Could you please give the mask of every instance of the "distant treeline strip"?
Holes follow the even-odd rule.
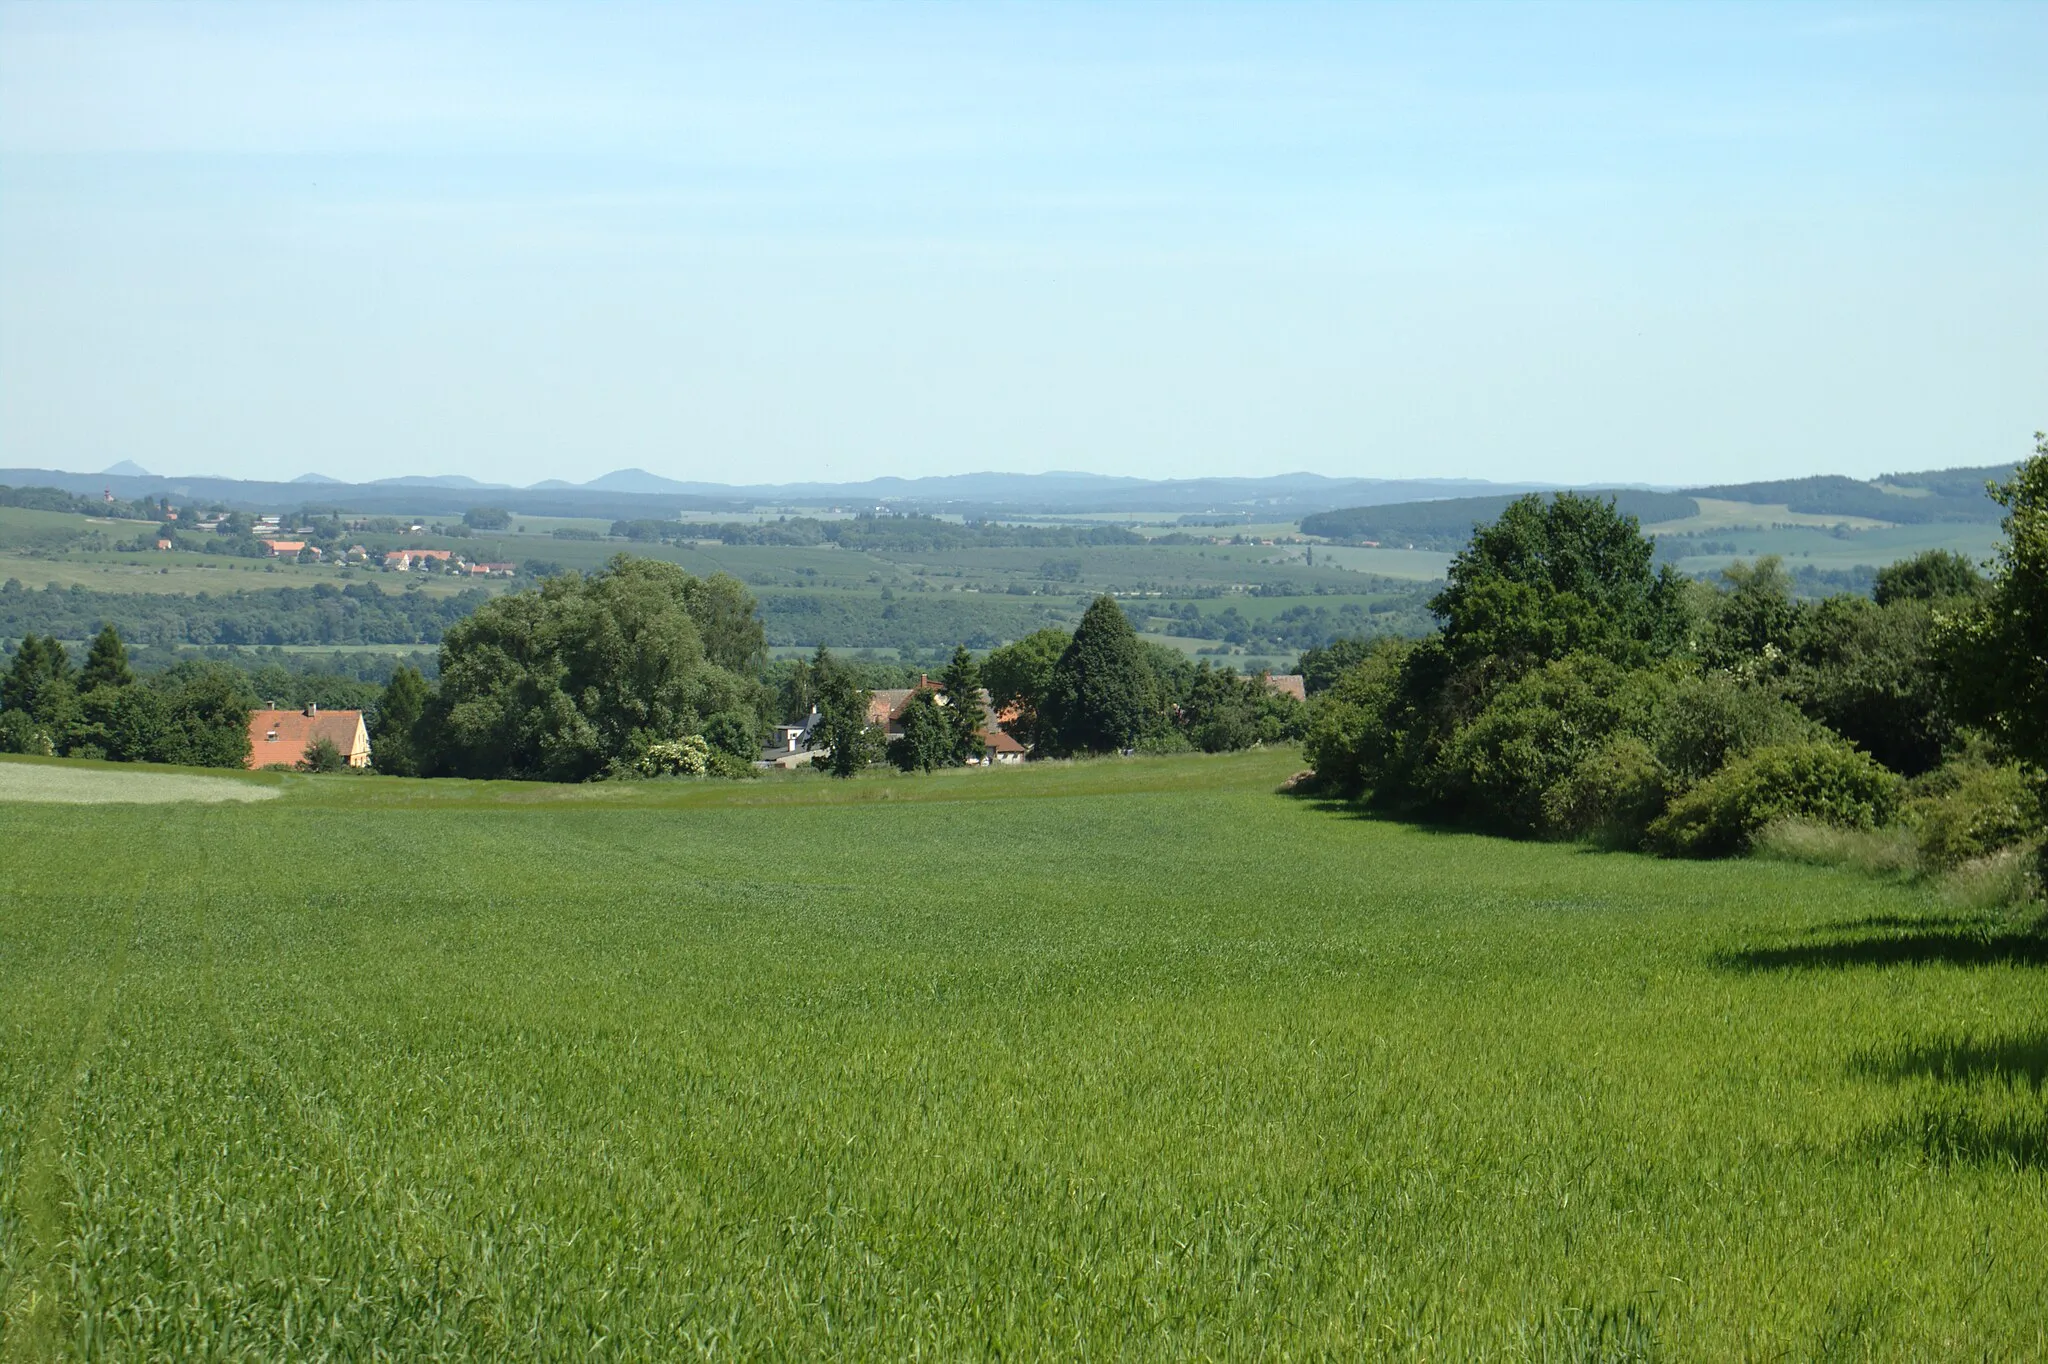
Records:
[[[79,586],[31,590],[11,578],[0,586],[0,637],[18,639],[31,633],[69,639],[89,638],[107,623],[138,646],[214,645],[255,646],[377,644],[437,644],[448,626],[467,616],[489,598],[477,588],[447,597],[418,592],[388,593],[371,584],[331,585],[195,595],[97,592]]]
[[[611,535],[635,541],[675,543],[712,540],[728,545],[811,547],[830,545],[852,550],[918,552],[973,548],[1074,548],[1144,544],[1144,536],[1119,526],[1021,526],[990,522],[966,524],[920,515],[868,516],[834,520],[800,517],[760,523],[679,522],[643,519],[617,521],[611,527]]]
[[[1457,549],[1469,540],[1476,525],[1495,521],[1517,497],[1502,495],[1358,507],[1306,516],[1300,522],[1302,533],[1346,541],[1374,541],[1384,545],[1440,550]],[[1617,510],[1645,524],[1679,520],[1698,515],[1698,503],[1688,495],[1634,490],[1600,490],[1585,495],[1613,500]]]

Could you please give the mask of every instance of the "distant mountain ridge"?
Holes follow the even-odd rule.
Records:
[[[1347,519],[1341,538],[1404,538],[1427,527],[1522,493],[1559,490],[1564,484],[1451,478],[1338,478],[1310,473],[1155,480],[1064,471],[1033,474],[986,472],[914,478],[885,477],[850,483],[724,484],[670,479],[639,468],[617,469],[581,484],[552,479],[523,488],[456,475],[409,475],[353,484],[309,472],[288,483],[152,474],[127,461],[101,474],[83,474],[32,468],[0,469],[0,485],[56,487],[72,493],[202,498],[252,510],[285,510],[311,506],[352,511],[455,515],[483,503],[521,514],[625,519],[742,511],[754,507],[800,504],[849,512],[886,508],[991,518],[1066,515],[1213,514],[1276,522],[1346,515],[1370,508],[1430,508],[1426,511]],[[2011,475],[2011,465],[1891,474],[1869,482],[1832,475],[1677,490],[1679,496],[1785,506],[1804,514],[1857,516],[1902,523],[1997,520],[1998,509],[1983,493],[1984,480]],[[1648,499],[1672,494],[1673,490],[1636,485],[1606,487],[1604,493]],[[1654,519],[1673,519],[1667,503]]]

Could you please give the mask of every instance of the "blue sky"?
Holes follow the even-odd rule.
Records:
[[[519,483],[635,465],[671,476],[745,482],[1064,468],[1155,477],[1278,472],[1676,483],[1985,463],[2024,455],[2048,411],[2048,5],[1177,5],[1130,5],[0,5],[0,464],[92,469],[126,458],[160,472],[365,478],[442,471]]]

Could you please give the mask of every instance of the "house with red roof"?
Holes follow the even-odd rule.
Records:
[[[318,738],[328,739],[350,767],[366,768],[370,761],[370,744],[361,710],[322,710],[315,704],[299,710],[260,709],[251,712],[249,723],[250,754],[247,765],[254,770],[277,765],[298,766],[304,759],[307,748]]]

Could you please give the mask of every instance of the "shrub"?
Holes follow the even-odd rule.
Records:
[[[1674,788],[1682,790],[1720,770],[1732,759],[1765,746],[1789,743],[1817,736],[1819,730],[1792,705],[1765,690],[1724,672],[1679,679],[1656,707],[1652,745]]]
[[[1567,776],[1544,793],[1544,814],[1551,833],[1568,838],[1586,838],[1609,848],[1639,847],[1649,824],[1664,810],[1667,796],[1665,771],[1648,744],[1633,735],[1614,735],[1580,760]]]
[[[301,770],[316,773],[333,773],[345,770],[347,766],[346,760],[332,741],[324,736],[317,736],[306,745],[299,765]]]
[[[1873,828],[1889,821],[1899,806],[1901,782],[1862,753],[1839,742],[1809,741],[1763,748],[1733,762],[1676,800],[1648,829],[1650,845],[1670,856],[1718,857],[1747,851],[1758,833],[1774,821],[1794,817],[1839,827]]]
[[[1489,825],[1522,835],[1546,831],[1545,797],[1553,787],[1566,780],[1593,748],[1631,723],[1641,721],[1629,673],[1598,656],[1584,655],[1546,665],[1502,688],[1481,713],[1452,738],[1430,778],[1431,791],[1446,810],[1461,811]]]
[[[1414,647],[1405,641],[1379,641],[1367,657],[1310,701],[1303,750],[1320,790],[1354,798],[1376,783],[1399,748],[1402,666]]]
[[[1946,780],[1929,784],[1936,789],[1913,800],[1907,810],[1917,826],[1920,855],[1930,867],[1951,869],[2025,843],[2040,832],[2044,819],[2039,793],[2017,765],[1990,766],[1957,764],[1942,772]]]
[[[708,742],[700,735],[687,735],[677,739],[650,744],[638,763],[639,771],[649,776],[704,776],[711,764],[712,750]]]
[[[9,709],[0,712],[0,752],[41,756],[51,756],[55,750],[50,734],[24,709]]]

